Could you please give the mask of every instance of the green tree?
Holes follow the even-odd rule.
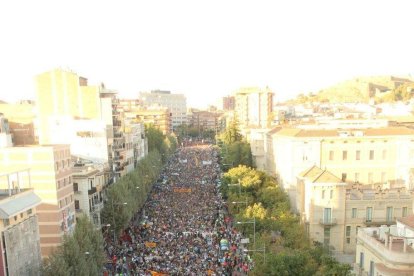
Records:
[[[240,132],[239,125],[237,118],[235,117],[230,123],[228,127],[227,127],[222,135],[221,139],[225,144],[229,145],[238,141],[240,141],[242,140],[242,136]]]
[[[63,244],[48,258],[44,262],[42,269],[42,275],[94,275],[100,275],[105,261],[102,235],[93,225],[86,216],[83,216],[78,219],[73,235],[64,236]]]

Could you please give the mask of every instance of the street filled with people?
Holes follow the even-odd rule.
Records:
[[[252,264],[249,256],[243,253],[243,247],[241,243],[241,234],[235,230],[231,217],[227,214],[227,207],[219,192],[220,178],[221,173],[218,161],[218,151],[210,145],[193,145],[189,142],[186,147],[181,147],[168,161],[159,179],[153,186],[143,207],[129,224],[115,243],[111,239],[111,235],[107,235],[105,248],[108,258],[107,275],[246,275]]]

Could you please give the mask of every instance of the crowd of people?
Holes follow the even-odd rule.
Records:
[[[107,255],[110,260],[107,265],[108,275],[240,275],[247,272],[250,266],[250,261],[243,253],[240,242],[241,236],[232,226],[231,218],[227,214],[227,208],[218,190],[221,172],[218,162],[218,153],[212,146],[206,145],[181,147],[170,159],[164,169],[159,180],[154,185],[144,206],[130,223],[116,243],[109,242],[106,246]],[[228,248],[222,248],[219,243],[224,240],[229,242]]]

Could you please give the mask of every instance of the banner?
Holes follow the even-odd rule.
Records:
[[[245,244],[249,243],[249,238],[243,238],[245,239],[241,239],[241,244]]]
[[[154,242],[145,242],[145,246],[149,248],[153,248],[156,247],[156,243]]]
[[[174,192],[177,193],[191,193],[192,191],[192,189],[190,188],[174,188]]]
[[[202,161],[203,165],[211,165],[212,163],[211,159],[210,161]]]

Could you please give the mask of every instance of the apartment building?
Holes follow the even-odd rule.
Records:
[[[29,171],[25,174],[20,174],[10,181],[14,185],[21,183],[20,189],[28,188],[29,183],[38,197],[42,200],[41,204],[36,207],[38,218],[40,238],[40,244],[42,257],[46,257],[51,253],[53,249],[60,245],[64,234],[72,232],[75,226],[75,215],[72,171],[70,145],[44,145],[42,146],[10,147],[0,149],[0,173],[12,171],[18,171],[24,169]]]
[[[227,96],[222,98],[222,110],[227,111],[231,111],[235,109],[235,97],[233,96]]]
[[[357,246],[355,260],[355,267],[356,275],[385,276],[410,276],[414,275],[414,215],[398,219],[396,225],[375,227],[362,228],[358,231],[357,238]]]
[[[334,252],[349,254],[355,253],[356,243],[356,235],[359,228],[371,226],[390,225],[395,223],[396,219],[407,217],[413,213],[413,198],[412,193],[403,186],[396,183],[390,186],[384,185],[377,186],[357,184],[348,184],[328,170],[324,170],[316,166],[313,166],[303,172],[298,176],[297,189],[297,201],[298,211],[309,235],[315,241],[317,241],[329,248]]]
[[[328,170],[334,175],[346,183],[358,183],[376,186],[392,183],[398,183],[404,185],[408,191],[414,188],[413,178],[414,158],[414,130],[404,127],[387,127],[360,129],[306,129],[290,127],[277,127],[267,133],[266,140],[266,171],[276,177],[289,194],[293,206],[295,209],[296,197],[296,176],[315,165]]]
[[[104,189],[106,184],[105,173],[105,168],[92,163],[85,163],[81,161],[75,163],[73,169],[74,204],[77,217],[83,214],[89,217],[92,223],[99,229],[101,228],[101,218],[100,213],[103,208],[104,202]]]
[[[219,121],[222,114],[221,112],[216,112],[200,110],[191,109],[188,115],[188,125],[195,128],[200,130],[201,131],[206,131],[211,130],[216,131],[218,132],[220,128],[220,123]]]
[[[117,109],[119,102],[116,96],[116,92],[105,87],[102,83],[98,85],[88,85],[88,80],[71,71],[59,69],[55,69],[36,76],[36,89],[37,93],[36,112],[38,116],[39,126],[39,144],[66,143],[66,141],[57,141],[55,129],[57,124],[62,125],[61,121],[68,118],[79,120],[92,120],[91,122],[101,121],[106,126],[105,135],[107,148],[101,153],[108,153],[108,165],[115,170],[122,171],[125,164],[112,163],[113,156],[118,155],[124,150],[119,143],[115,143],[114,137],[122,138],[120,114]],[[99,157],[91,156],[92,160]],[[112,175],[116,178],[117,174]]]
[[[0,112],[7,118],[9,127],[10,134],[12,135],[12,141],[14,145],[30,145],[38,143],[38,138],[36,134],[36,129],[37,123],[35,115],[35,104],[31,101],[21,101],[17,103],[0,103]]]
[[[176,94],[169,91],[158,90],[154,90],[150,92],[141,92],[139,95],[139,99],[142,104],[146,107],[150,107],[156,105],[167,108],[171,114],[171,130],[174,131],[176,127],[183,124],[187,124],[187,114],[186,116],[187,111],[186,98],[184,94]]]
[[[133,110],[124,113],[124,116],[130,118],[134,117],[138,121],[136,122],[141,122],[145,125],[152,125],[160,130],[165,134],[171,132],[171,117],[168,108],[157,106],[152,106],[152,107],[137,109],[139,110]]]
[[[39,272],[41,264],[41,255],[39,237],[39,227],[36,212],[36,208],[42,200],[34,193],[33,189],[27,188],[20,188],[20,184],[17,176],[30,172],[24,171],[14,171],[2,172],[0,176],[0,183],[1,187],[0,194],[0,228],[1,240],[0,247],[2,254],[0,254],[0,275],[40,275]]]
[[[270,127],[272,120],[272,115],[273,101],[274,93],[268,88],[263,89],[255,87],[246,87],[248,88],[243,88],[235,92],[235,112],[240,124],[240,128],[261,127],[265,128]]]

